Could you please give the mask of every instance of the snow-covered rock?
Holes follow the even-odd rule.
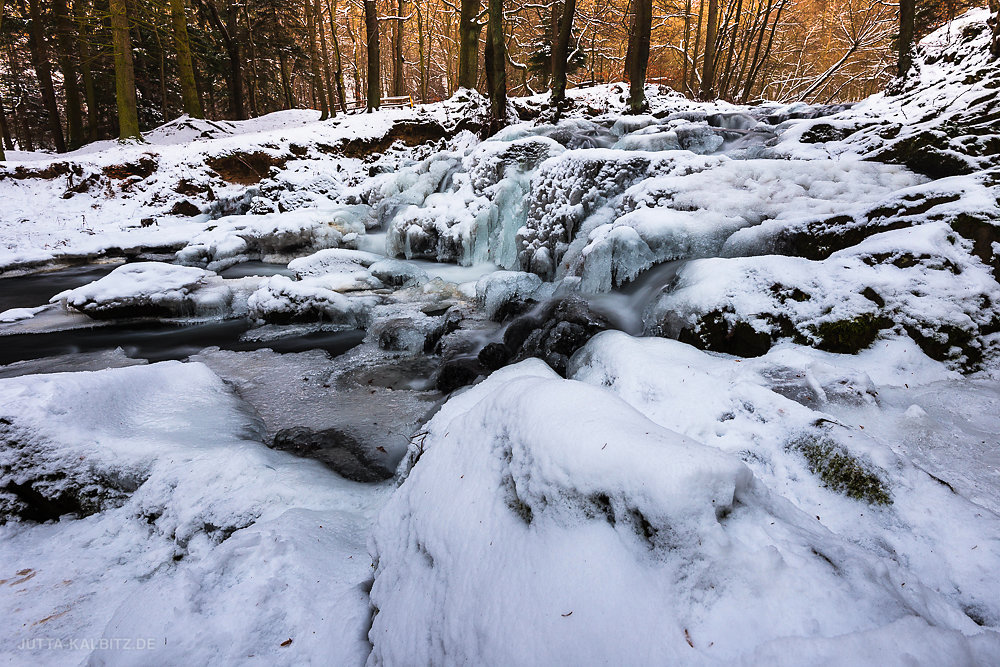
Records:
[[[971,568],[951,549],[946,574],[934,570],[936,556],[909,563],[895,558],[888,547],[834,533],[811,513],[773,492],[736,457],[646,420],[612,391],[559,378],[538,361],[505,368],[469,391],[451,398],[411,446],[409,475],[379,516],[372,542],[377,565],[371,599],[377,610],[369,637],[374,649],[368,663],[478,661],[501,663],[606,662],[640,663],[652,659],[701,664],[731,663],[798,649],[805,642],[830,659],[859,660],[884,646],[906,641],[908,654],[930,659],[942,657],[942,647],[955,647],[956,660],[991,661],[1000,655],[1000,635],[978,627],[963,606],[993,618],[996,583],[989,574],[999,555],[995,539]],[[606,333],[602,349],[633,357],[642,370],[622,373],[635,380],[637,404],[684,421],[707,411],[718,386],[707,382],[708,394],[677,384],[677,374],[649,364]],[[977,518],[973,505],[956,502],[962,524],[948,528],[948,511],[936,511],[931,521],[951,539],[983,548],[982,534],[996,534],[995,517]],[[842,499],[859,511],[891,524],[884,510],[853,499]],[[919,490],[938,501],[949,493],[926,475]],[[898,538],[916,558],[922,537]],[[618,362],[598,385],[618,384]],[[675,370],[686,366],[668,356],[655,356]],[[782,407],[780,396],[753,403]],[[665,402],[651,392],[673,390]],[[656,340],[636,344],[685,346]],[[914,506],[907,517],[919,516],[922,508]],[[822,641],[838,636],[837,648]],[[838,528],[851,519],[834,519]]]
[[[0,630],[0,655],[15,662],[147,664],[151,661],[241,663],[251,654],[268,661],[307,661],[318,654],[341,664],[362,663],[369,650],[364,638],[370,612],[363,586],[371,571],[364,547],[364,526],[387,488],[350,483],[317,464],[267,449],[259,440],[261,423],[231,389],[202,364],[169,362],[90,373],[62,373],[0,380],[0,466],[5,514],[47,519],[68,511],[76,514],[45,524],[14,522],[0,527],[0,576],[10,594],[0,599],[0,613],[7,621]],[[131,650],[123,650],[123,638],[129,638]]]
[[[529,273],[513,271],[498,271],[481,277],[476,285],[476,298],[484,309],[487,317],[494,319],[505,309],[513,303],[526,301],[542,288],[542,281],[537,275]]]
[[[233,290],[213,272],[189,266],[180,266],[158,262],[137,262],[120,266],[104,277],[81,287],[62,292],[52,297],[51,302],[60,303],[66,308],[76,310],[95,318],[138,317],[170,317],[216,315],[229,314],[233,298]]]
[[[870,345],[882,331],[896,326],[915,340],[928,355],[969,367],[977,367],[986,353],[990,335],[1000,329],[1000,289],[989,268],[971,255],[972,245],[944,223],[938,222],[882,233],[820,261],[772,256],[731,259],[714,258],[690,262],[680,272],[677,287],[660,298],[649,317],[651,329],[711,349],[752,356],[766,352],[773,339],[787,337],[833,352],[855,352]]]

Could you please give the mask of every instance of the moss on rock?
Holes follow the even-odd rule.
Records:
[[[843,446],[824,435],[804,434],[786,443],[786,450],[801,454],[807,461],[810,472],[818,476],[828,488],[854,499],[877,505],[889,505],[893,502],[884,477],[884,471],[869,461],[864,460],[852,454]]]

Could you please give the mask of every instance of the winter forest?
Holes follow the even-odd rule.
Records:
[[[158,0],[0,0],[0,620],[0,657],[9,665],[920,665],[1000,665],[1000,12],[996,0]]]

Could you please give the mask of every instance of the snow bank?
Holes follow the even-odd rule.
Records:
[[[591,356],[618,353],[644,367],[640,374],[628,367],[594,386],[559,378],[539,361],[529,361],[502,370],[448,402],[411,446],[409,475],[380,514],[371,543],[376,558],[370,664],[487,662],[492,663],[641,662],[727,663],[777,653],[810,661],[809,646],[829,655],[835,648],[823,638],[838,637],[836,658],[852,662],[884,646],[909,641],[908,652],[924,660],[960,663],[968,656],[989,662],[1000,655],[1000,636],[982,630],[963,611],[957,597],[995,618],[995,584],[990,573],[1000,554],[994,541],[972,566],[953,546],[950,572],[964,591],[938,592],[948,577],[918,566],[921,577],[879,545],[852,543],[779,495],[788,489],[770,489],[737,458],[647,420],[615,394],[619,381],[638,388],[646,406],[683,420],[705,413],[708,395],[676,383],[686,360],[635,353],[641,345],[684,346],[666,341],[621,342],[619,334],[602,334]],[[949,538],[983,546],[983,534],[996,534],[995,517],[979,520],[966,502],[959,527],[945,531]],[[948,493],[928,478],[920,490],[937,498]],[[863,512],[883,513],[857,500],[841,499]],[[956,655],[940,653],[955,646]]]
[[[224,383],[203,365],[172,362],[90,373],[67,373],[0,380],[0,429],[5,513],[60,513],[73,506],[77,513],[50,524],[12,523],[0,527],[0,575],[14,593],[0,599],[2,654],[13,661],[134,664],[195,662],[237,663],[252,657],[276,664],[292,664],[320,654],[342,664],[362,662],[369,650],[364,638],[369,613],[363,584],[371,569],[364,552],[364,525],[385,489],[346,482],[320,465],[267,449],[259,441],[261,423]],[[98,646],[102,637],[152,641],[148,649],[91,654],[83,638]],[[46,640],[63,641],[63,651],[47,649]],[[78,649],[66,649],[76,639]]]

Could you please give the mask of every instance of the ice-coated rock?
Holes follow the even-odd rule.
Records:
[[[513,303],[526,301],[542,287],[542,281],[536,274],[514,271],[498,271],[481,277],[476,285],[476,299],[483,307],[487,316],[491,319],[498,319]]]

